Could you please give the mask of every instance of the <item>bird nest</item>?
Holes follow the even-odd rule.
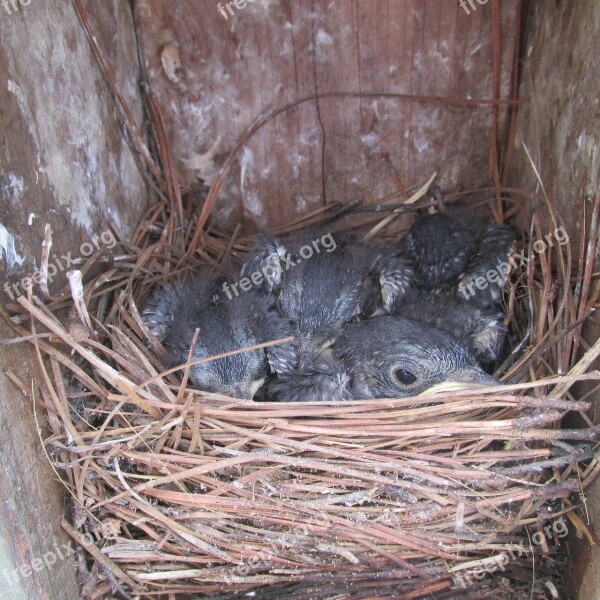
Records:
[[[598,298],[598,285],[593,289],[592,268],[597,232],[595,220],[577,270],[569,244],[547,244],[544,253],[535,252],[534,241],[545,238],[535,209],[532,232],[519,243],[530,261],[513,272],[506,307],[512,350],[499,370],[507,386],[482,390],[444,392],[423,398],[307,403],[253,402],[195,390],[187,385],[190,364],[166,371],[161,363],[159,347],[150,348],[140,310],[152,290],[170,280],[185,277],[201,263],[216,267],[242,257],[251,239],[224,235],[208,218],[209,195],[199,215],[189,195],[170,205],[161,202],[149,209],[130,243],[121,242],[110,259],[98,251],[82,269],[86,283],[72,275],[70,288],[46,302],[30,294],[4,315],[17,333],[35,346],[43,379],[38,400],[47,414],[51,435],[42,441],[72,498],[72,519],[62,525],[83,550],[88,568],[85,597],[165,598],[190,597],[230,598],[250,593],[260,598],[399,598],[533,598],[558,597],[557,583],[546,577],[563,558],[567,531],[588,532],[577,509],[599,468],[592,447],[600,432],[585,415],[589,403],[571,398],[568,390],[576,381],[600,379],[589,367],[600,352],[600,342],[581,350],[580,326]],[[335,206],[290,225],[292,231],[333,219],[343,208]],[[539,211],[558,227],[561,219],[549,202],[539,202]],[[355,224],[373,230],[373,212],[356,213]],[[561,429],[561,419],[570,411],[582,415],[577,425]],[[414,204],[398,203],[384,219],[414,209]],[[99,275],[89,275],[103,260],[109,261]]]
[[[35,347],[42,380],[39,389],[29,390],[15,376],[12,381],[44,411],[51,432],[42,440],[48,456],[72,498],[72,515],[62,526],[80,547],[84,598],[91,598],[317,598],[559,598],[559,583],[550,577],[565,558],[565,537],[570,531],[591,536],[579,514],[585,491],[600,469],[594,450],[600,431],[586,416],[588,394],[575,401],[569,391],[575,382],[600,379],[590,366],[600,353],[600,341],[589,347],[579,334],[600,293],[592,268],[597,251],[599,201],[579,248],[551,237],[563,224],[550,198],[503,187],[446,196],[449,201],[475,198],[490,206],[495,220],[510,221],[526,198],[534,201],[531,232],[522,236],[517,252],[523,257],[512,274],[505,304],[511,350],[498,370],[505,386],[485,390],[449,391],[417,398],[308,403],[253,402],[200,391],[188,386],[190,364],[165,371],[159,346],[139,314],[152,290],[206,265],[218,270],[242,259],[252,240],[220,229],[213,207],[239,148],[270,119],[295,104],[259,116],[231,151],[202,204],[177,178],[159,109],[151,94],[146,98],[156,152],[151,156],[117,88],[114,75],[78,0],[75,6],[121,112],[131,140],[160,200],[149,209],[129,242],[121,241],[109,257],[101,249],[70,277],[70,286],[51,298],[45,285],[52,234],[48,230],[40,273],[45,300],[29,294],[0,313],[19,336]],[[398,180],[399,193],[376,201],[327,206],[271,233],[282,234],[325,224],[332,230],[356,229],[398,240],[397,217],[434,204],[424,199],[429,183],[408,191]],[[544,252],[535,244],[545,239]]]

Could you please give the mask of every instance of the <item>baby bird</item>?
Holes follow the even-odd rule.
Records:
[[[251,290],[230,299],[222,293],[223,277],[216,277],[204,272],[185,284],[181,283],[171,284],[154,293],[144,309],[142,315],[151,332],[164,346],[170,367],[187,362],[195,330],[199,327],[199,334],[191,356],[192,360],[206,358],[283,337],[289,334],[289,326],[273,308],[271,297],[258,294]],[[251,399],[268,375],[268,363],[272,358],[270,349],[256,349],[195,365],[190,368],[189,379],[195,387],[205,391],[224,394],[239,398]]]
[[[295,369],[282,374],[267,384],[265,391],[265,399],[273,401],[286,402],[310,402],[330,400],[336,401],[341,400],[350,400],[354,399],[351,387],[351,378],[349,373],[341,362],[335,360],[324,355],[319,357],[311,364],[301,369]]]
[[[515,248],[515,238],[511,229],[505,225],[494,223],[489,223],[479,237],[464,271],[459,278],[458,292],[465,298],[484,306],[497,303],[501,300],[504,288],[510,268],[510,258]]]
[[[298,253],[303,244],[302,239],[292,244],[293,266],[284,272],[278,293],[277,304],[281,311],[290,321],[295,331],[298,366],[303,367],[312,363],[323,347],[333,337],[337,335],[343,325],[361,314],[367,291],[364,285],[368,275],[368,258],[354,246],[335,244],[332,251],[328,253],[320,253],[302,261]]]
[[[456,282],[466,267],[472,254],[476,239],[474,231],[466,224],[447,213],[438,212],[434,214],[428,214],[417,219],[401,242],[401,247],[412,260],[415,271],[414,283],[418,287],[429,291],[439,289],[449,284]]]
[[[411,289],[394,303],[390,309],[391,314],[414,320],[446,332],[466,348],[482,363],[486,365],[497,360],[501,352],[507,329],[503,322],[502,313],[493,307],[483,306],[469,302],[447,292],[432,294],[423,290]]]
[[[358,399],[384,397],[403,397],[419,394],[437,384],[453,382],[465,384],[489,385],[498,383],[481,369],[470,352],[447,333],[418,322],[400,317],[384,316],[361,323],[349,324],[335,343],[334,355],[342,360],[351,374],[353,397]]]
[[[444,211],[421,217],[413,225],[401,243],[401,248],[412,261],[415,271],[414,283],[416,287],[432,292],[446,289],[482,306],[493,305],[500,300],[508,272],[509,258],[514,246],[514,235],[509,227],[501,224],[491,223],[480,233],[457,217]],[[491,277],[486,277],[489,272],[496,274]]]
[[[338,400],[381,398],[399,398],[417,395],[439,384],[457,384],[461,387],[467,387],[499,384],[484,372],[471,352],[446,332],[412,320],[394,316],[382,316],[361,322],[347,324],[340,335],[328,350],[331,358],[321,357],[311,366],[280,377],[268,388],[274,399],[279,401]]]
[[[265,288],[275,294],[277,307],[291,325],[295,339],[289,353],[280,350],[281,361],[273,365],[275,372],[281,374],[311,366],[319,354],[339,333],[345,324],[368,313],[375,295],[382,296],[384,302],[391,305],[392,299],[402,294],[408,287],[412,277],[412,271],[407,260],[399,256],[384,256],[367,247],[343,238],[334,239],[330,232],[319,239],[313,232],[312,241],[309,233],[285,244],[272,236],[262,235],[254,245],[242,270],[243,275],[250,276],[252,272],[265,274]]]

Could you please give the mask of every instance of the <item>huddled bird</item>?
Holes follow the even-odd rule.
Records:
[[[271,380],[266,387],[266,398],[273,401],[282,402],[305,402],[351,400],[355,399],[352,387],[350,372],[341,361],[333,359],[324,354],[315,359],[310,365],[283,373]]]
[[[499,304],[508,272],[507,267],[515,240],[509,227],[494,223],[479,229],[450,213],[440,201],[440,212],[418,218],[400,243],[374,243],[349,234],[337,235],[312,231],[286,238],[265,234],[257,236],[239,272],[224,277],[202,272],[186,283],[169,284],[153,294],[142,313],[151,333],[164,347],[169,365],[181,365],[191,360],[208,359],[189,368],[189,381],[199,389],[241,398],[291,402],[405,397],[417,395],[443,384],[451,387],[497,384],[487,372],[500,355],[506,330]],[[252,347],[283,338],[292,340],[264,348]]]
[[[421,289],[412,289],[396,300],[389,310],[390,314],[400,316],[417,321],[446,332],[459,341],[481,362],[488,364],[497,360],[501,352],[507,329],[503,322],[503,312],[494,307],[473,303],[447,291],[436,294],[431,294]]]
[[[191,353],[191,360],[203,359],[246,348],[265,342],[286,337],[291,331],[287,321],[272,307],[272,298],[250,291],[229,299],[223,291],[224,277],[202,272],[187,283],[169,284],[153,294],[141,314],[151,333],[164,345],[168,366],[176,366],[185,363]],[[251,399],[269,374],[269,361],[276,361],[280,347],[245,351],[194,365],[190,368],[189,379],[197,388],[205,391],[225,394],[238,398]],[[199,329],[195,344],[192,348],[196,329]]]
[[[434,293],[445,290],[460,295],[471,302],[484,306],[492,305],[499,302],[508,272],[509,259],[514,245],[514,236],[512,230],[506,225],[490,222],[481,232],[457,216],[444,210],[418,218],[400,244],[402,250],[411,260],[415,270],[414,282],[415,287]],[[475,284],[479,278],[483,278],[479,285]],[[495,275],[488,278],[490,272]]]
[[[480,367],[473,355],[457,340],[443,331],[413,320],[391,316],[382,316],[368,321],[348,325],[336,343],[335,352],[344,362],[352,373],[352,385],[354,398],[391,397],[405,397],[419,394],[437,384],[454,382],[470,385],[488,385],[495,382]]]
[[[496,381],[484,372],[471,352],[457,340],[444,331],[417,321],[393,316],[380,316],[365,321],[347,324],[328,350],[328,356],[303,369],[298,369],[279,378],[272,383],[269,390],[277,401],[351,400],[392,397],[399,398],[417,395],[439,384],[470,386],[497,385]]]
[[[295,340],[290,353],[281,355],[282,361],[274,365],[277,375],[311,365],[329,343],[338,335],[345,324],[353,320],[363,318],[374,312],[378,303],[391,304],[393,298],[400,298],[408,288],[412,279],[412,270],[407,259],[399,255],[387,255],[381,250],[366,246],[358,240],[347,237],[334,238],[330,233],[320,237],[321,245],[317,244],[318,236],[305,234],[286,243],[272,236],[260,236],[255,243],[242,270],[243,276],[253,273],[273,273],[265,283],[268,292],[274,294],[277,308],[288,320],[292,327]],[[312,248],[310,256],[304,251]]]

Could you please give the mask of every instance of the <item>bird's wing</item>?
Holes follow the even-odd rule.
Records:
[[[438,294],[433,294],[419,290],[410,290],[406,295],[393,305],[391,312],[396,315],[423,323],[449,333],[453,337],[472,351],[479,360],[492,361],[496,360],[500,354],[506,333],[502,313],[491,307],[484,307],[462,300],[450,292]]]
[[[282,261],[288,254],[288,249],[279,238],[264,233],[257,236],[241,269],[241,277],[252,277],[253,274],[261,274],[265,282],[262,285],[266,291],[270,292],[278,289],[281,285],[284,268]]]
[[[461,289],[469,289],[470,300],[484,306],[494,304],[500,301],[502,294],[510,269],[510,257],[514,250],[515,238],[512,230],[504,224],[490,223],[478,238],[477,243],[464,271],[460,277]],[[485,284],[478,286],[473,284],[482,277]]]
[[[353,399],[350,387],[350,377],[340,365],[329,361],[322,360],[302,370],[292,371],[283,375],[270,384],[268,394],[273,400],[283,402],[304,402],[349,400]]]

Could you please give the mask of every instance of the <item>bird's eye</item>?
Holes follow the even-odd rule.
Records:
[[[399,382],[405,385],[409,385],[415,382],[417,378],[414,374],[409,371],[405,369],[398,369],[394,371],[394,375]]]

